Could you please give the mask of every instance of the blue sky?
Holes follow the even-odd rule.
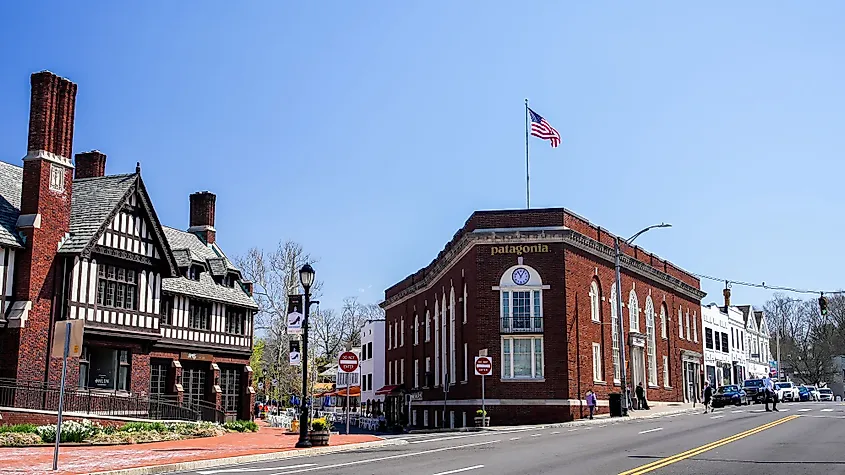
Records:
[[[46,68],[79,84],[74,151],[98,149],[109,155],[107,173],[131,172],[137,160],[163,223],[186,229],[189,193],[208,189],[218,194],[217,237],[232,256],[252,246],[271,248],[281,239],[297,240],[321,260],[315,267],[324,284],[324,306],[356,294],[365,302],[379,302],[385,288],[429,262],[475,209],[524,208],[524,97],[562,133],[564,143],[556,150],[532,138],[532,206],[565,206],[613,232],[628,236],[647,225],[666,220],[675,227],[646,234],[637,243],[691,271],[742,280],[817,289],[841,287],[841,185],[845,116],[843,5],[839,2],[723,2],[695,7],[683,2],[431,2],[150,2],[105,2],[71,6],[60,2],[5,2],[0,11],[0,159],[16,164],[25,153],[30,73]],[[762,304],[772,292],[734,287],[734,302]],[[703,282],[707,302],[721,300],[721,283]]]

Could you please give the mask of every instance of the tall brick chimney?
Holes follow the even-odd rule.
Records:
[[[190,194],[190,227],[187,231],[195,233],[208,244],[214,243],[216,238],[216,231],[214,227],[215,217],[215,213],[216,195],[207,191],[202,191]]]
[[[105,174],[106,155],[97,150],[86,152],[75,154],[75,179],[98,177],[104,176]]]
[[[77,85],[46,70],[31,75],[31,102],[27,152],[23,160],[21,212],[16,225],[25,242],[25,249],[17,253],[14,280],[15,301],[9,318],[10,326],[17,329],[3,355],[15,361],[17,379],[46,381],[50,329],[55,316],[52,301],[56,282],[62,281],[56,274],[60,260],[56,258],[59,243],[69,231],[73,167],[71,163]]]

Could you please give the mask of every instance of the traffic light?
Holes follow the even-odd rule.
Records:
[[[828,303],[827,298],[822,294],[818,300],[821,313],[822,316],[826,316],[828,313],[828,307],[827,309]]]

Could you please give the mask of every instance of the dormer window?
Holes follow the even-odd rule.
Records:
[[[201,280],[200,279],[200,275],[202,271],[202,267],[194,265],[192,265],[187,272],[186,278],[197,281]]]
[[[233,274],[227,274],[223,279],[221,284],[227,287],[234,288],[237,281],[237,277]]]

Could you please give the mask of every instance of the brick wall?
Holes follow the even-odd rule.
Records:
[[[10,411],[4,410],[0,412],[0,425],[11,425],[28,423],[38,425],[56,425],[58,416],[54,413],[28,412]],[[121,420],[117,420],[100,417],[94,417],[90,416],[82,417],[68,416],[63,413],[63,421],[67,421],[71,420],[79,422],[85,419],[95,421],[103,426],[108,426],[119,427],[123,426],[126,422]]]

